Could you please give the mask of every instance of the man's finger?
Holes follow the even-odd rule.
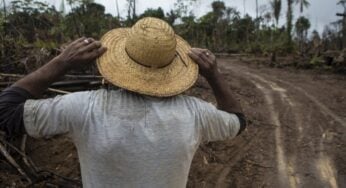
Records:
[[[215,63],[214,60],[215,62],[215,56],[212,52],[207,49],[195,48],[195,50],[198,54],[198,55],[202,60],[211,65]]]
[[[107,48],[105,47],[100,47],[100,48],[93,50],[95,51],[89,52],[87,53],[86,56],[87,59],[94,59],[99,57],[107,51]]]
[[[208,66],[199,56],[199,55],[195,53],[195,52],[191,50],[191,52],[187,54],[198,64],[198,65],[204,68],[207,68]]]
[[[90,42],[95,42],[96,40],[92,38],[91,38],[86,39]]]
[[[89,38],[90,39],[84,38],[85,39],[78,42],[80,43],[75,44],[74,49],[79,50],[77,51],[82,52],[82,48],[89,45],[93,43],[94,39],[93,41],[89,40],[91,39]]]
[[[210,56],[208,56],[204,53],[201,53],[199,56],[202,60],[210,65],[214,64],[213,63],[213,62],[210,58]]]
[[[72,42],[71,45],[75,45],[85,40],[86,38],[87,37],[82,37]]]
[[[92,51],[92,50],[100,48],[102,44],[100,43],[102,42],[97,41],[93,41],[95,42],[92,42],[86,46],[85,46],[80,49],[80,52],[83,52],[81,53],[85,52]]]
[[[193,48],[194,50],[200,52],[201,53],[206,51],[208,49],[197,48]]]

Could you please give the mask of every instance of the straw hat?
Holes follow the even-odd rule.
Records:
[[[125,89],[146,95],[163,97],[176,95],[181,93],[191,87],[195,82],[198,76],[198,66],[190,58],[187,54],[191,48],[187,42],[174,33],[173,29],[164,21],[156,18],[147,17],[140,20],[131,28],[122,28],[111,30],[102,37],[101,41],[103,45],[108,48],[107,52],[97,60],[98,69],[102,75],[108,82]]]

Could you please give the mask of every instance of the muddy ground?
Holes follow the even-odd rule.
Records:
[[[259,59],[220,58],[219,62],[221,70],[235,94],[241,103],[248,118],[249,128],[240,136],[232,140],[202,144],[197,152],[192,164],[187,187],[293,187],[306,187],[317,188],[321,187],[341,188],[346,186],[346,76],[307,70],[269,68],[267,65],[253,63]],[[27,153],[40,168],[49,170],[64,176],[78,179],[80,175],[78,159],[74,146],[64,135],[46,140],[39,140],[29,139]],[[21,187],[23,182],[17,172],[0,157],[0,187]],[[214,103],[215,101],[210,88],[204,80],[200,79],[194,88],[188,91],[187,94],[197,96]],[[44,187],[42,183],[36,187]]]

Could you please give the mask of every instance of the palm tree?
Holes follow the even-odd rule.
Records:
[[[299,4],[300,8],[300,12],[301,14],[304,10],[304,8],[308,8],[310,6],[310,2],[309,4],[308,0],[296,0],[296,4]]]
[[[116,5],[117,17],[119,21],[120,19],[120,14],[119,9],[118,0],[115,1]]]
[[[273,13],[273,15],[275,19],[276,23],[276,27],[278,27],[280,15],[282,6],[281,0],[274,0],[270,2]]]
[[[256,0],[256,19],[258,19],[258,0]]]
[[[343,6],[346,11],[346,0],[338,0],[340,1],[336,4],[339,5]]]
[[[65,4],[64,0],[62,0],[60,5],[60,9],[59,9],[62,14],[65,15],[66,11],[65,10]]]
[[[292,7],[293,5],[293,0],[287,0],[288,7],[287,12],[287,29],[286,27],[287,35],[287,40],[288,44],[287,44],[288,46],[286,47],[291,48],[292,46],[292,34],[291,36],[292,31],[292,27],[293,13]]]
[[[246,12],[246,0],[243,0],[243,8],[244,12],[243,10],[243,15],[245,18]]]
[[[340,14],[341,17],[342,15],[342,20],[341,18],[342,24],[342,34],[343,38],[342,41],[343,47],[346,47],[346,15],[345,17],[346,11],[346,0],[339,0],[337,4],[337,5],[341,5],[344,9],[344,10],[343,14]]]
[[[299,42],[300,49],[302,54],[304,49],[303,50],[304,43],[306,40],[308,33],[309,27],[310,29],[311,24],[309,20],[303,16],[302,16],[298,18],[295,24],[295,27]]]

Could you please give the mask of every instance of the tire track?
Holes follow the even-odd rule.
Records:
[[[274,97],[274,93],[278,93],[281,100],[286,101],[291,107],[295,104],[291,101],[286,94],[286,90],[278,86],[274,83],[268,81],[257,75],[251,74],[247,72],[245,74],[250,77],[256,78],[250,81],[262,92],[264,96],[269,109],[270,117],[273,124],[277,126],[275,130],[275,138],[277,158],[277,165],[279,173],[279,177],[280,183],[282,187],[287,187],[296,188],[300,182],[300,178],[296,175],[295,164],[295,160],[288,160],[284,152],[284,146],[282,140],[281,127],[282,127],[277,110],[276,111],[273,99]],[[262,84],[257,81],[255,81],[256,79],[266,84],[270,87],[270,90],[266,89]]]
[[[282,101],[287,103],[292,110],[295,122],[299,134],[297,136],[298,144],[302,141],[304,130],[302,118],[296,106],[296,103],[289,98],[286,93],[286,90],[275,83],[253,72],[254,71],[249,72],[247,67],[245,72],[244,69],[240,68],[247,77],[247,79],[254,83],[259,90],[264,94],[266,102],[268,105],[272,122],[278,126],[275,131],[275,135],[277,155],[277,161],[278,169],[281,177],[281,182],[284,187],[288,186],[293,188],[297,187],[301,187],[302,183],[296,169],[296,157],[294,154],[291,158],[287,159],[283,149],[284,147],[281,140],[283,139],[281,132],[281,124],[279,116],[274,106],[273,98],[275,93],[277,93]],[[319,177],[322,187],[338,188],[337,174],[333,163],[328,155],[324,151],[324,142],[326,135],[325,128],[322,128],[319,123],[318,126],[322,136],[319,140],[318,153],[318,157],[315,161],[315,163],[311,162],[308,166],[314,166]],[[327,107],[316,98],[308,93],[306,91],[299,87],[282,80],[275,78],[269,78],[283,84],[295,90],[314,104],[321,111],[323,115],[334,120],[344,127],[346,127],[346,123],[340,117],[336,115]],[[269,87],[269,91],[260,83],[258,81],[262,82]],[[311,122],[311,112],[308,116],[308,122]],[[253,80],[248,79],[253,77]]]
[[[293,88],[303,94],[309,99],[317,105],[324,113],[329,115],[333,120],[337,122],[341,125],[345,127],[346,127],[346,123],[345,120],[344,120],[333,112],[326,106],[318,100],[318,99],[311,95],[301,88],[285,81],[279,79],[275,79],[278,81]]]
[[[322,134],[322,138],[320,139],[319,148],[319,156],[315,163],[317,171],[318,171],[320,178],[324,184],[328,184],[330,188],[338,188],[336,172],[335,167],[329,156],[327,156],[325,152],[324,153],[325,148],[323,143],[326,138],[326,136],[328,132],[318,124]],[[306,91],[299,87],[282,80],[275,78],[273,79],[284,84],[296,90],[304,95],[318,107],[325,116],[327,116],[337,122],[344,127],[346,127],[346,123],[338,116],[334,113],[327,107],[323,104],[316,98],[308,93]],[[304,135],[300,135],[300,137],[302,136]]]

